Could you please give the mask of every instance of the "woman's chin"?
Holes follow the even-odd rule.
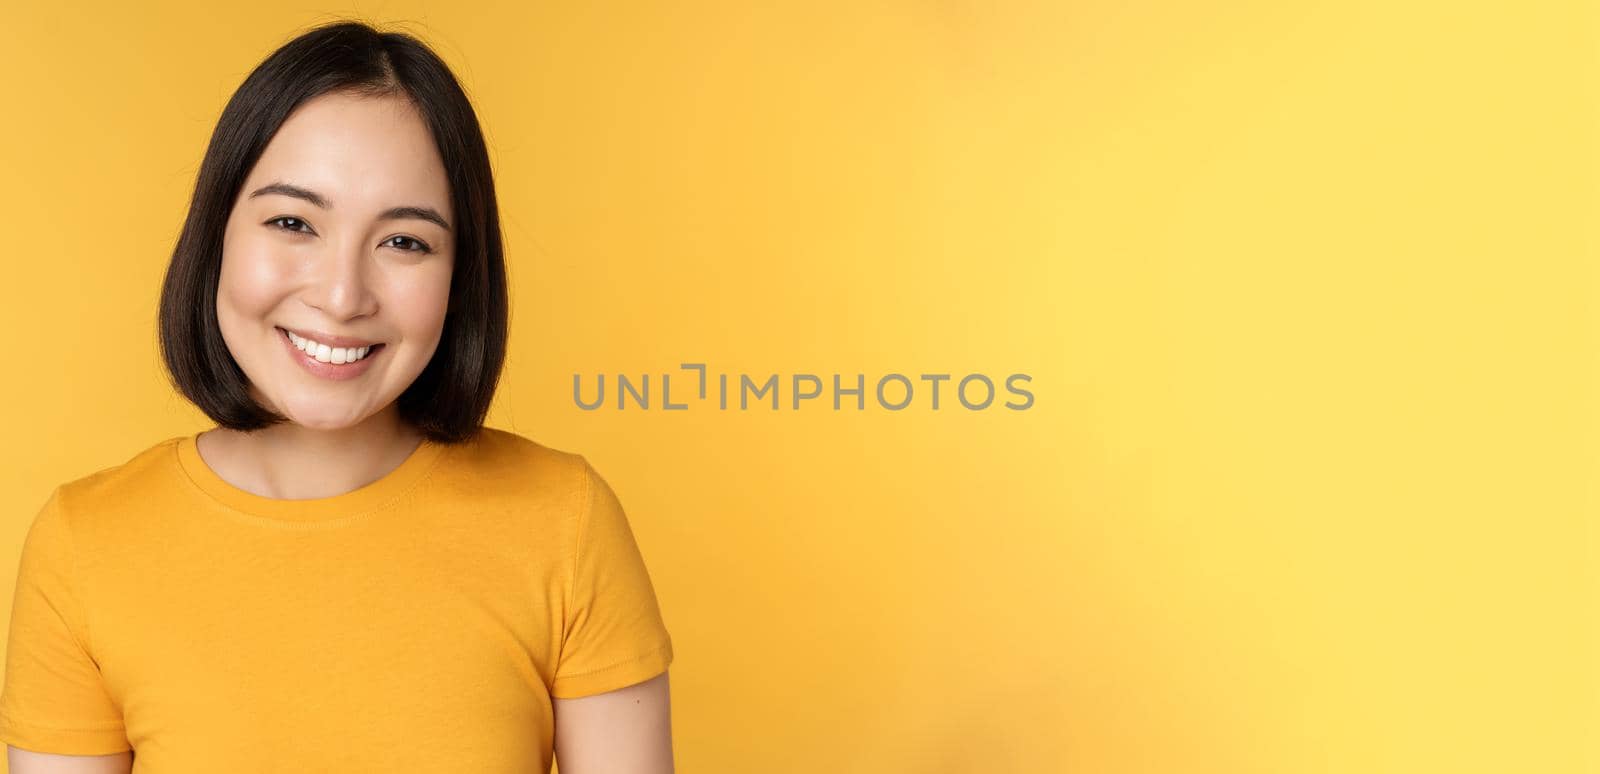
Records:
[[[358,424],[365,418],[365,414],[332,411],[326,406],[314,406],[297,407],[290,404],[283,413],[292,422],[308,429],[329,431],[349,428]]]

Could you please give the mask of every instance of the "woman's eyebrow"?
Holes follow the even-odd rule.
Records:
[[[401,206],[391,208],[380,213],[378,220],[401,219],[419,219],[433,222],[448,232],[450,227],[443,217],[434,208],[415,206]]]
[[[282,182],[274,182],[255,190],[250,194],[249,198],[270,194],[278,194],[304,200],[322,209],[327,209],[330,205],[322,196],[308,189]]]
[[[278,194],[304,200],[321,209],[328,209],[330,205],[325,198],[315,192],[305,188],[284,182],[274,182],[257,189],[250,193],[249,198],[270,194]],[[447,231],[451,230],[445,219],[434,208],[423,206],[400,206],[390,208],[379,214],[378,220],[419,219],[434,223]]]

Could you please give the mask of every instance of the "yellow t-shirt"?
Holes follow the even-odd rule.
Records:
[[[0,741],[28,750],[82,755],[134,750],[134,770],[155,773],[358,772],[549,772],[553,749],[552,699],[586,696],[636,684],[666,671],[674,654],[645,565],[618,498],[583,456],[553,449],[508,431],[485,428],[476,439],[458,447],[424,442],[402,465],[377,481],[340,496],[282,501],[235,488],[213,472],[197,453],[194,435],[164,440],[125,462],[57,487],[32,522],[22,549],[0,697]]]

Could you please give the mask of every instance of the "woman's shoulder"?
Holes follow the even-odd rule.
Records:
[[[177,467],[177,447],[185,436],[172,436],[147,445],[115,464],[96,468],[91,471],[63,481],[57,486],[55,496],[79,502],[88,501],[108,501],[123,502],[148,495],[152,486],[171,484],[170,478]]]
[[[586,462],[580,453],[553,446],[512,430],[483,426],[473,439],[460,445],[461,452],[476,462],[489,465],[501,464],[521,468],[570,468],[580,466]]]
[[[455,463],[448,466],[448,475],[469,481],[480,493],[529,494],[544,494],[583,491],[590,464],[582,454],[548,444],[514,431],[484,426],[475,437],[450,451]]]

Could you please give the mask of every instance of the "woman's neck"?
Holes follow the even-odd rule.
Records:
[[[217,427],[201,433],[195,441],[201,457],[218,476],[239,489],[273,499],[302,499],[325,498],[347,493],[380,479],[398,467],[417,449],[424,436],[398,419],[398,413],[392,410],[375,415],[355,426],[333,430],[319,430],[287,422],[248,433]]]

